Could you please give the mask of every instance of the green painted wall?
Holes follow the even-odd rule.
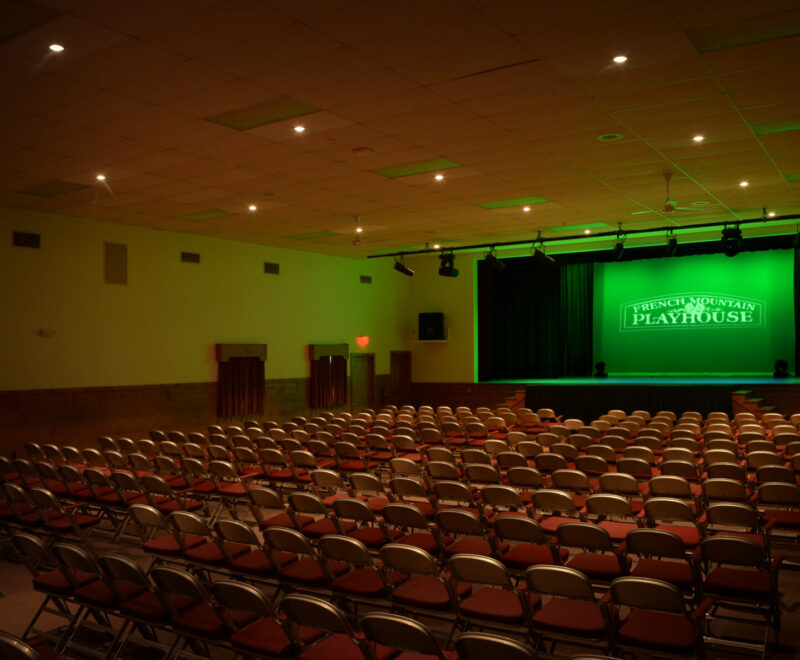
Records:
[[[412,331],[412,381],[417,382],[475,382],[475,372],[474,353],[475,349],[474,304],[475,261],[484,255],[456,253],[455,266],[460,272],[457,278],[442,277],[438,275],[439,261],[436,254],[417,256],[407,259],[407,264],[416,271],[411,279],[398,274],[412,283],[410,304]],[[448,333],[448,342],[417,342],[418,313],[441,312],[445,314],[445,326]]]
[[[267,379],[308,377],[307,345],[311,343],[349,343],[351,351],[359,351],[355,336],[368,335],[372,340],[364,351],[376,353],[376,374],[389,372],[389,351],[411,349],[412,318],[408,313],[412,283],[392,269],[386,260],[347,259],[164,231],[151,230],[82,219],[0,208],[0,299],[5,303],[0,335],[0,390],[133,385],[216,381],[215,343],[264,343],[268,344]],[[103,284],[103,254],[105,241],[128,245],[128,285]],[[11,236],[14,230],[41,233],[41,250],[12,247]],[[180,262],[180,251],[201,253],[200,265]],[[280,263],[280,276],[263,274],[264,261]],[[371,275],[373,284],[360,284],[359,275]],[[40,330],[54,331],[51,337],[40,336]]]

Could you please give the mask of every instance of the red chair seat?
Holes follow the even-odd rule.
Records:
[[[690,650],[694,644],[695,638],[693,627],[691,623],[686,617],[679,614],[637,609],[633,609],[618,630],[618,637],[623,644],[627,642],[677,652]]]
[[[57,594],[69,594],[72,590],[72,585],[65,575],[59,570],[55,570],[44,573],[41,573],[33,578],[33,584],[35,589],[48,593]],[[96,575],[90,572],[72,570],[70,574],[77,586],[83,586],[97,579]]]
[[[575,518],[556,516],[549,516],[540,520],[540,525],[545,532],[550,534],[554,534],[559,526],[564,523],[579,521]]]
[[[335,633],[308,648],[298,656],[300,660],[363,660],[364,656],[359,647],[347,635],[340,633]],[[376,660],[388,660],[396,654],[396,650],[376,644]]]
[[[120,604],[120,611],[128,616],[133,618],[155,623],[163,623],[169,621],[170,617],[170,612],[164,605],[156,594],[150,592],[146,592],[138,596]],[[187,597],[173,596],[170,601],[175,610],[182,611],[196,603]]]
[[[282,567],[279,573],[280,578],[288,581],[310,586],[318,586],[324,584],[327,580],[326,576],[318,562],[314,559],[310,557],[304,557],[295,562]],[[329,569],[336,574],[337,569],[339,575],[343,573],[348,569],[349,565],[343,562],[329,562]]]
[[[174,498],[167,496],[163,496],[155,501],[155,508],[162,513],[170,513],[173,511],[179,510],[194,511],[200,509],[204,505],[199,500],[187,499],[180,502]]]
[[[270,480],[281,481],[294,481],[294,474],[290,468],[283,468],[281,469],[270,470],[266,473],[266,477]]]
[[[600,521],[599,526],[607,530],[612,541],[615,542],[620,542],[624,540],[628,532],[638,528],[637,523],[630,523],[614,521]]]
[[[65,516],[54,518],[45,523],[45,528],[60,532],[68,531],[72,529],[72,522]],[[94,516],[83,514],[77,514],[72,517],[75,525],[81,529],[99,524],[101,520],[98,516]]]
[[[379,548],[388,542],[385,533],[378,527],[362,527],[349,534],[350,537],[359,540],[366,546],[370,548]],[[388,532],[393,542],[402,535],[402,531],[395,529],[389,529]]]
[[[538,611],[532,618],[534,626],[553,631],[561,631],[571,634],[594,637],[601,635],[605,629],[605,625],[602,614],[599,608],[589,601],[573,600],[565,598],[553,598]]]
[[[632,576],[652,578],[659,579],[673,584],[681,588],[691,588],[693,584],[693,579],[692,570],[688,563],[680,561],[656,560],[658,559],[642,558],[631,572]]]
[[[230,639],[234,647],[244,650],[248,650],[272,657],[287,657],[293,650],[293,645],[279,624],[273,618],[262,618],[231,635]],[[303,627],[299,627],[299,631],[302,642],[307,644],[322,636],[323,632]]]
[[[258,575],[263,576],[273,573],[273,568],[269,561],[261,550],[250,550],[232,559],[229,563],[230,568],[237,571],[253,575]]]
[[[370,470],[378,465],[377,461],[371,460],[366,461],[360,460],[345,460],[340,463],[339,468],[342,470],[350,472],[350,471],[361,472]]]
[[[472,617],[512,624],[522,623],[524,614],[520,600],[516,593],[508,590],[487,587],[479,590],[464,600],[459,605],[459,610],[464,614]],[[523,596],[528,598],[532,609],[540,602],[540,597],[530,592],[524,592]]]
[[[480,538],[472,537],[465,537],[450,544],[445,547],[445,553],[449,555],[462,554],[471,554],[489,556],[493,554],[492,547],[488,541]],[[508,550],[509,546],[508,542],[498,542],[498,551],[502,553]]]
[[[701,538],[700,530],[694,526],[674,525],[657,525],[655,529],[662,529],[673,532],[679,536],[687,548],[693,548],[700,544]]]
[[[237,482],[221,482],[218,487],[217,492],[221,495],[236,497],[244,497],[247,492],[243,485]]]
[[[381,496],[374,496],[376,497],[367,498],[366,501],[369,507],[373,512],[378,514],[382,512],[385,507],[390,501],[387,497]]]
[[[331,519],[326,518],[322,518],[303,526],[302,530],[303,535],[318,538],[330,534],[338,534],[340,533]],[[348,534],[355,529],[355,523],[351,521],[340,521],[343,534]]]
[[[116,600],[115,595],[106,583],[100,580],[96,580],[84,586],[76,589],[73,593],[78,600],[102,607],[115,605]],[[118,581],[114,583],[120,592],[124,601],[137,596],[146,590],[143,586],[126,582]]]
[[[604,554],[587,552],[583,552],[578,554],[565,565],[582,572],[591,578],[608,579],[619,576],[622,572],[618,558],[615,554]]]
[[[524,542],[516,545],[506,552],[502,554],[501,560],[507,567],[518,569],[525,569],[530,566],[535,565],[551,565],[556,563],[553,558],[553,554],[550,547],[531,543]],[[558,548],[559,557],[562,563],[568,556],[568,550],[562,548]]]
[[[202,602],[177,614],[171,618],[172,625],[175,629],[190,632],[209,639],[220,639],[228,635],[227,630],[223,622],[212,607],[208,603]],[[231,611],[232,618],[237,627],[243,626],[256,619],[256,615],[248,612]]]
[[[794,510],[768,509],[763,512],[762,517],[767,521],[773,520],[776,526],[785,527],[800,527],[800,511]]]
[[[147,541],[142,544],[143,549],[156,554],[174,556],[181,553],[181,548],[177,540],[170,533],[166,533],[162,535]],[[183,541],[187,548],[194,548],[205,541],[202,536],[188,534],[183,536]]]
[[[397,587],[393,592],[394,599],[399,603],[434,610],[448,610],[451,606],[451,599],[446,587],[440,580],[432,576],[418,576]],[[471,593],[471,584],[464,582],[456,582],[456,587],[459,599],[465,597]]]
[[[295,529],[296,527],[291,517],[288,513],[281,513],[258,522],[259,527],[263,529],[270,527],[286,527]],[[314,519],[311,515],[296,514],[295,517],[297,520],[299,526],[302,527],[314,521]]]
[[[431,533],[421,532],[415,532],[398,539],[397,542],[405,545],[409,545],[423,549],[430,554],[434,554],[439,551],[440,547]],[[441,539],[443,544],[451,543],[453,539],[449,537],[442,536]]]
[[[735,597],[745,594],[749,596],[756,595],[768,595],[771,590],[770,574],[762,571],[740,569],[721,565],[713,570],[704,584],[704,590],[714,594],[727,595]]]
[[[377,571],[371,568],[360,568],[352,571],[333,581],[331,586],[332,590],[365,597],[379,597],[386,594],[386,586]]]

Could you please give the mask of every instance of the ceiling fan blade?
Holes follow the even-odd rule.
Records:
[[[682,211],[698,212],[702,212],[704,209],[695,208],[687,207],[675,207],[675,210]]]
[[[649,210],[645,211],[631,212],[631,215],[645,214],[652,213],[656,213],[657,211],[652,210]]]
[[[665,201],[665,205],[669,205],[673,206],[677,208],[678,202],[677,200],[669,200],[669,199]]]

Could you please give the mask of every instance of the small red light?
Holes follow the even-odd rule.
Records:
[[[355,339],[359,347],[364,348],[369,345],[370,340],[369,336],[359,336]]]

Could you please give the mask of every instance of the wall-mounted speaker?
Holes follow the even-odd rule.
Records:
[[[419,326],[418,339],[422,341],[439,340],[445,340],[444,319],[444,313],[419,313]]]

